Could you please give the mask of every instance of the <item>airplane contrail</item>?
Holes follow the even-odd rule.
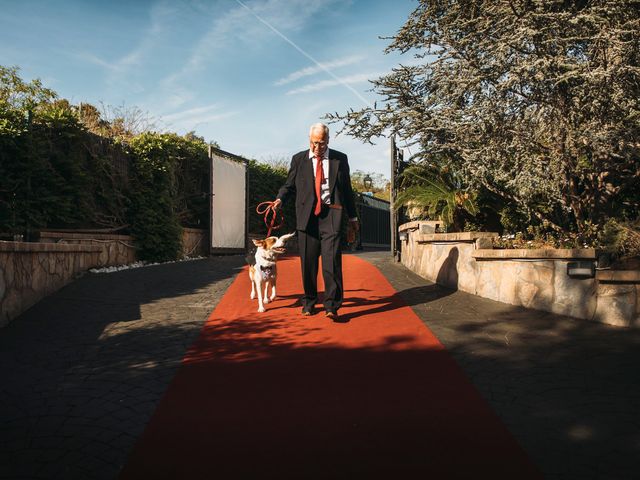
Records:
[[[337,76],[322,64],[273,26],[268,22],[259,16],[240,0],[236,0],[236,2],[248,11],[252,15],[276,34],[325,72],[338,82],[349,90],[368,107],[373,108],[373,105],[356,90]]]
[[[318,61],[300,47],[277,29],[258,15],[240,0],[235,0],[238,4],[244,8],[259,21],[266,26],[285,41],[334,79],[349,90],[369,108],[374,109],[374,106],[356,90],[332,72],[324,65]],[[406,139],[404,141],[406,147],[409,151],[410,154],[412,154]]]

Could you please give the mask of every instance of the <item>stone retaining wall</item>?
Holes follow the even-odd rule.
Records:
[[[98,233],[82,233],[67,231],[44,231],[40,233],[40,242],[63,244],[96,245],[102,247],[99,266],[112,266],[129,264],[137,261],[136,250],[133,237],[126,235],[122,235]],[[182,255],[191,257],[204,256],[208,255],[207,246],[207,231],[202,229],[183,228],[182,239]]]
[[[91,268],[131,264],[136,261],[136,249],[131,236],[99,233],[84,233],[68,231],[42,231],[40,235],[40,243],[12,242],[0,242],[0,327],[4,326],[39,300],[60,288],[80,274]],[[185,228],[182,236],[183,256],[208,256],[205,230]]]
[[[72,245],[45,243],[6,242],[0,240],[0,327],[4,326],[22,312],[30,307],[42,298],[60,288],[84,271],[100,265],[100,258],[103,247],[91,245]]]
[[[132,263],[136,261],[136,249],[133,242],[133,238],[128,235],[124,235],[93,233],[84,233],[51,231],[42,231],[40,234],[40,242],[61,244],[92,245],[101,247],[99,267],[107,266],[124,265]]]
[[[442,285],[506,303],[621,326],[640,326],[640,271],[626,271],[596,270],[595,276],[569,276],[568,271],[568,262],[580,261],[597,265],[597,252],[593,249],[495,250],[491,249],[491,237],[496,237],[497,233],[471,232],[440,234],[424,234],[421,222],[410,222],[399,227],[402,236],[401,257],[403,264],[423,277]]]

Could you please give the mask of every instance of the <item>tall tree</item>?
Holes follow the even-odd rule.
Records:
[[[581,230],[610,216],[638,216],[640,176],[640,2],[631,0],[422,0],[392,41],[387,51],[412,52],[419,61],[393,69],[391,73],[373,81],[375,91],[382,96],[382,104],[361,110],[327,116],[331,121],[344,121],[344,132],[369,142],[376,137],[392,133],[420,148],[413,161],[437,163],[456,172],[469,188],[485,188],[506,200],[525,206],[530,212],[565,228],[576,227]]]

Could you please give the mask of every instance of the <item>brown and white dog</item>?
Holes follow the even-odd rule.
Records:
[[[246,257],[250,264],[249,273],[251,284],[251,293],[250,298],[254,299],[257,293],[259,307],[257,312],[265,312],[264,305],[275,299],[276,295],[277,266],[276,264],[277,256],[286,252],[286,243],[295,233],[291,233],[279,237],[271,236],[261,240],[252,240],[257,249],[253,257]],[[271,296],[268,295],[269,286],[271,289]]]

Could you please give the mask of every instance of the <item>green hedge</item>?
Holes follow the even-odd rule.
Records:
[[[209,228],[209,170],[208,145],[203,139],[192,134],[181,136],[174,133],[146,132],[136,135],[123,128],[123,119],[116,119],[111,123],[101,118],[98,110],[89,104],[74,106],[45,87],[37,80],[25,84],[18,75],[18,68],[0,67],[0,234],[9,239],[13,234],[22,234],[33,241],[38,231],[45,228],[113,229],[134,235],[141,259],[152,261],[173,260],[180,254],[182,227]],[[267,231],[263,215],[256,214],[256,206],[261,202],[273,200],[286,179],[287,170],[250,160],[248,164],[249,174],[249,232],[256,235],[265,235]],[[278,235],[295,231],[295,209],[293,201],[283,207],[284,225],[273,233]]]
[[[0,110],[0,120],[4,128],[0,129],[0,231],[6,233],[21,233],[31,238],[38,229],[49,227],[83,228],[116,226],[126,223],[126,198],[128,194],[128,182],[120,177],[114,166],[115,160],[125,155],[120,146],[91,134],[80,123],[72,108],[65,102],[53,102],[41,105],[31,111],[23,112],[6,104]]]

